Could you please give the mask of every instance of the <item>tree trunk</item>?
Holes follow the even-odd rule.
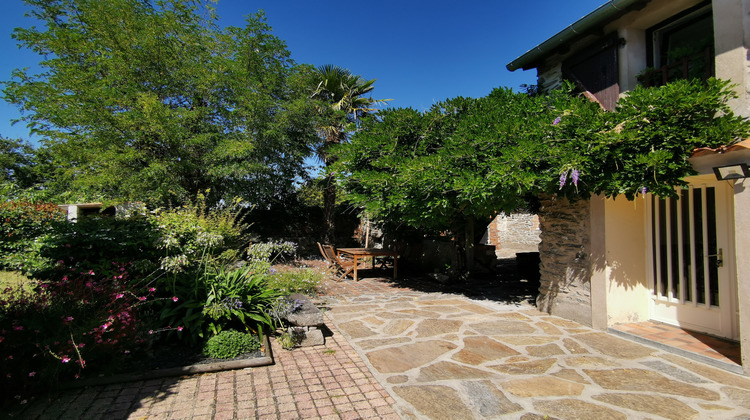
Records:
[[[336,195],[336,184],[335,179],[332,175],[326,176],[325,186],[323,190],[324,212],[324,225],[325,227],[324,242],[328,244],[335,244],[335,217]]]
[[[470,274],[474,268],[474,255],[475,251],[474,240],[474,219],[470,217],[466,221],[465,227],[464,244],[466,269]]]

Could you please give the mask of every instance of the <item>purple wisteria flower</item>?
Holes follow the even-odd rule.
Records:
[[[552,123],[553,127],[554,126],[558,125],[561,121],[561,117],[559,116],[557,117],[556,117],[554,121]]]
[[[571,173],[571,177],[573,184],[577,187],[578,182],[579,178],[579,171],[576,169],[572,169]]]
[[[559,181],[559,189],[562,189],[566,183],[567,179],[567,171],[562,173],[561,173]]]
[[[641,193],[644,198],[645,198],[645,196],[647,192],[648,191],[646,187],[642,187],[641,189]]]

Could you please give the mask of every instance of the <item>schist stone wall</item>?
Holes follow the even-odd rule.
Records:
[[[589,222],[590,209],[588,200],[569,201],[565,198],[548,196],[542,198],[539,219],[541,231],[541,241],[539,245],[540,261],[540,293],[537,299],[537,308],[542,311],[579,322],[586,325],[591,325],[591,303],[590,282],[591,274],[589,253],[590,243]]]
[[[537,252],[540,239],[540,234],[539,219],[537,215],[528,213],[514,213],[510,214],[500,213],[493,220],[488,227],[486,244],[496,246],[496,254],[498,258],[514,258],[518,252]]]

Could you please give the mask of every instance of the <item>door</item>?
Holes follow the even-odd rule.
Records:
[[[692,330],[729,338],[738,338],[737,333],[733,297],[733,241],[732,228],[733,224],[732,189],[725,183],[692,185],[688,188],[678,190],[679,199],[663,199],[653,196],[648,201],[650,218],[651,288],[650,314],[652,319]]]

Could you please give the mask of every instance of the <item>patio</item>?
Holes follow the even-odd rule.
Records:
[[[432,418],[436,419],[493,418],[625,419],[630,418],[744,418],[750,410],[750,379],[539,312],[524,300],[472,299],[461,293],[446,293],[433,284],[370,277],[359,281],[327,282],[320,300],[326,307],[326,321],[333,335],[327,338],[326,345],[288,351],[273,346],[275,366],[179,378],[121,384],[69,391],[50,400],[36,401],[22,414],[22,418],[237,418],[281,419]]]

